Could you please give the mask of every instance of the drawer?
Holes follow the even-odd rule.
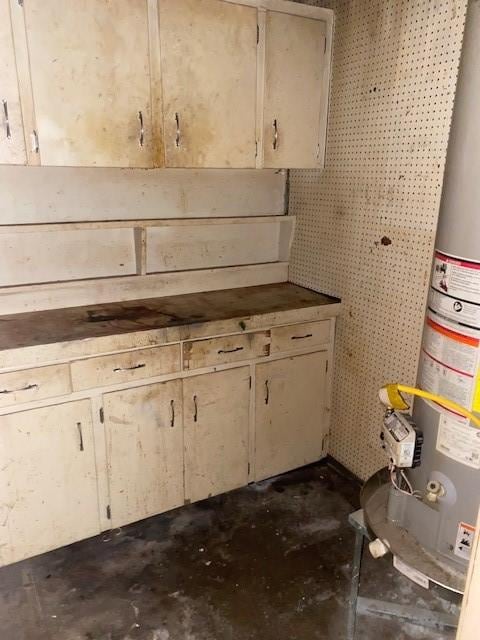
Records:
[[[0,407],[2,407],[69,394],[72,390],[71,385],[69,368],[69,364],[62,364],[0,374]]]
[[[227,336],[204,340],[193,341],[184,343],[184,369],[194,369],[208,366],[264,357],[269,355],[270,351],[270,331],[260,332]]]
[[[328,343],[330,340],[330,320],[320,321],[284,326],[274,327],[271,331],[271,352],[275,353],[294,350],[294,349],[314,347]]]
[[[171,345],[122,353],[76,361],[71,364],[72,385],[75,391],[137,380],[180,371],[180,344]]]

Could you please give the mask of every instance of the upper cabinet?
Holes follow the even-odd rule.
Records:
[[[255,167],[256,147],[256,70],[257,48],[257,10],[253,7],[233,4],[219,0],[160,0],[159,5],[166,166],[175,167]]]
[[[21,163],[63,166],[225,168],[306,168],[323,166],[328,101],[333,14],[330,10],[279,0],[28,0],[0,0],[0,69],[2,80],[2,99],[3,136],[0,140],[0,163]]]
[[[323,73],[325,66],[326,38],[326,25],[323,21],[268,10],[266,17],[265,32],[265,58],[263,128],[264,152],[264,166],[272,168],[293,167],[317,168],[323,164],[323,153],[325,130],[323,115],[324,104],[327,98],[328,86],[323,84]]]
[[[26,164],[26,155],[17,76],[10,18],[9,0],[0,0],[0,164]]]
[[[25,23],[30,63],[33,100],[41,164],[69,166],[154,167],[152,129],[147,0],[24,0]]]

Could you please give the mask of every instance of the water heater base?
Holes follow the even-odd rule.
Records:
[[[423,575],[426,580],[434,583],[448,592],[463,594],[467,574],[452,567],[439,557],[422,547],[412,535],[406,530],[393,524],[387,517],[388,500],[391,486],[387,469],[382,469],[372,476],[365,484],[361,493],[361,505],[364,511],[366,524],[373,537],[377,538],[386,543],[391,553],[404,564]]]

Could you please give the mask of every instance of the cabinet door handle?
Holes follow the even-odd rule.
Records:
[[[221,354],[232,353],[240,351],[244,349],[244,347],[234,347],[236,348],[228,349],[222,349],[218,350],[218,354]]]
[[[270,393],[269,386],[269,380],[266,380],[265,383],[265,404],[268,405],[269,403],[269,397]]]
[[[114,372],[129,371],[143,368],[147,365],[145,363],[141,363],[128,367],[118,367],[113,369]]]
[[[313,337],[313,334],[309,333],[301,336],[291,336],[291,339],[294,340],[300,340]]]
[[[2,100],[4,119],[4,124],[7,138],[11,138],[11,131],[9,119],[8,105],[7,100]]]
[[[14,389],[2,389],[0,390],[0,394],[8,394],[13,393],[30,390],[33,389],[38,389],[39,385],[35,384],[28,384],[25,386],[20,388]]]
[[[193,397],[194,408],[194,412],[193,419],[195,423],[198,421],[198,412],[197,397],[195,394]]]
[[[180,145],[181,134],[180,127],[180,117],[177,111],[175,114],[176,133],[175,140],[175,146],[178,148]]]
[[[79,439],[79,449],[82,453],[84,451],[83,434],[82,430],[82,426],[80,422],[77,422],[77,428]]]
[[[170,420],[170,427],[174,427],[175,425],[175,404],[173,398],[170,402],[170,409],[171,413]]]
[[[141,110],[138,112],[139,126],[139,146],[143,148],[144,142],[144,125],[143,114]]]
[[[273,139],[272,144],[273,150],[276,150],[278,146],[278,137],[279,139],[278,128],[277,119],[274,119],[272,124],[273,132]]]
[[[38,134],[36,130],[33,130],[31,134],[31,149],[33,153],[39,153],[39,145]]]

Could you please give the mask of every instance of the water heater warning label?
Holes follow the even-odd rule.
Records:
[[[464,374],[473,376],[476,372],[480,341],[478,337],[478,332],[464,330],[460,332],[453,324],[444,322],[442,325],[431,313],[428,313],[426,321],[423,349],[432,358],[450,368]]]
[[[436,251],[432,279],[432,287],[438,291],[469,302],[480,304],[480,263],[455,258]]]
[[[436,449],[446,456],[474,469],[480,469],[480,429],[469,426],[465,419],[442,415],[440,419],[437,438]]]
[[[447,255],[437,251],[435,255],[429,300],[429,306],[435,311],[455,321],[474,328],[480,328],[480,263]]]
[[[427,391],[443,396],[469,409],[471,408],[472,402],[474,379],[473,377],[454,370],[436,361],[423,352],[420,364],[420,386]]]
[[[454,553],[458,556],[466,560],[469,560],[474,539],[475,533],[475,527],[465,523],[460,522],[458,526],[457,534]]]
[[[461,327],[440,319],[430,312],[427,316],[422,349],[420,380],[421,385],[425,390],[442,395],[471,410],[475,396],[475,381],[480,359],[480,341],[477,331]]]
[[[431,288],[430,288],[428,304],[429,308],[441,315],[451,320],[473,328],[480,329],[480,305],[470,303],[446,296]]]

